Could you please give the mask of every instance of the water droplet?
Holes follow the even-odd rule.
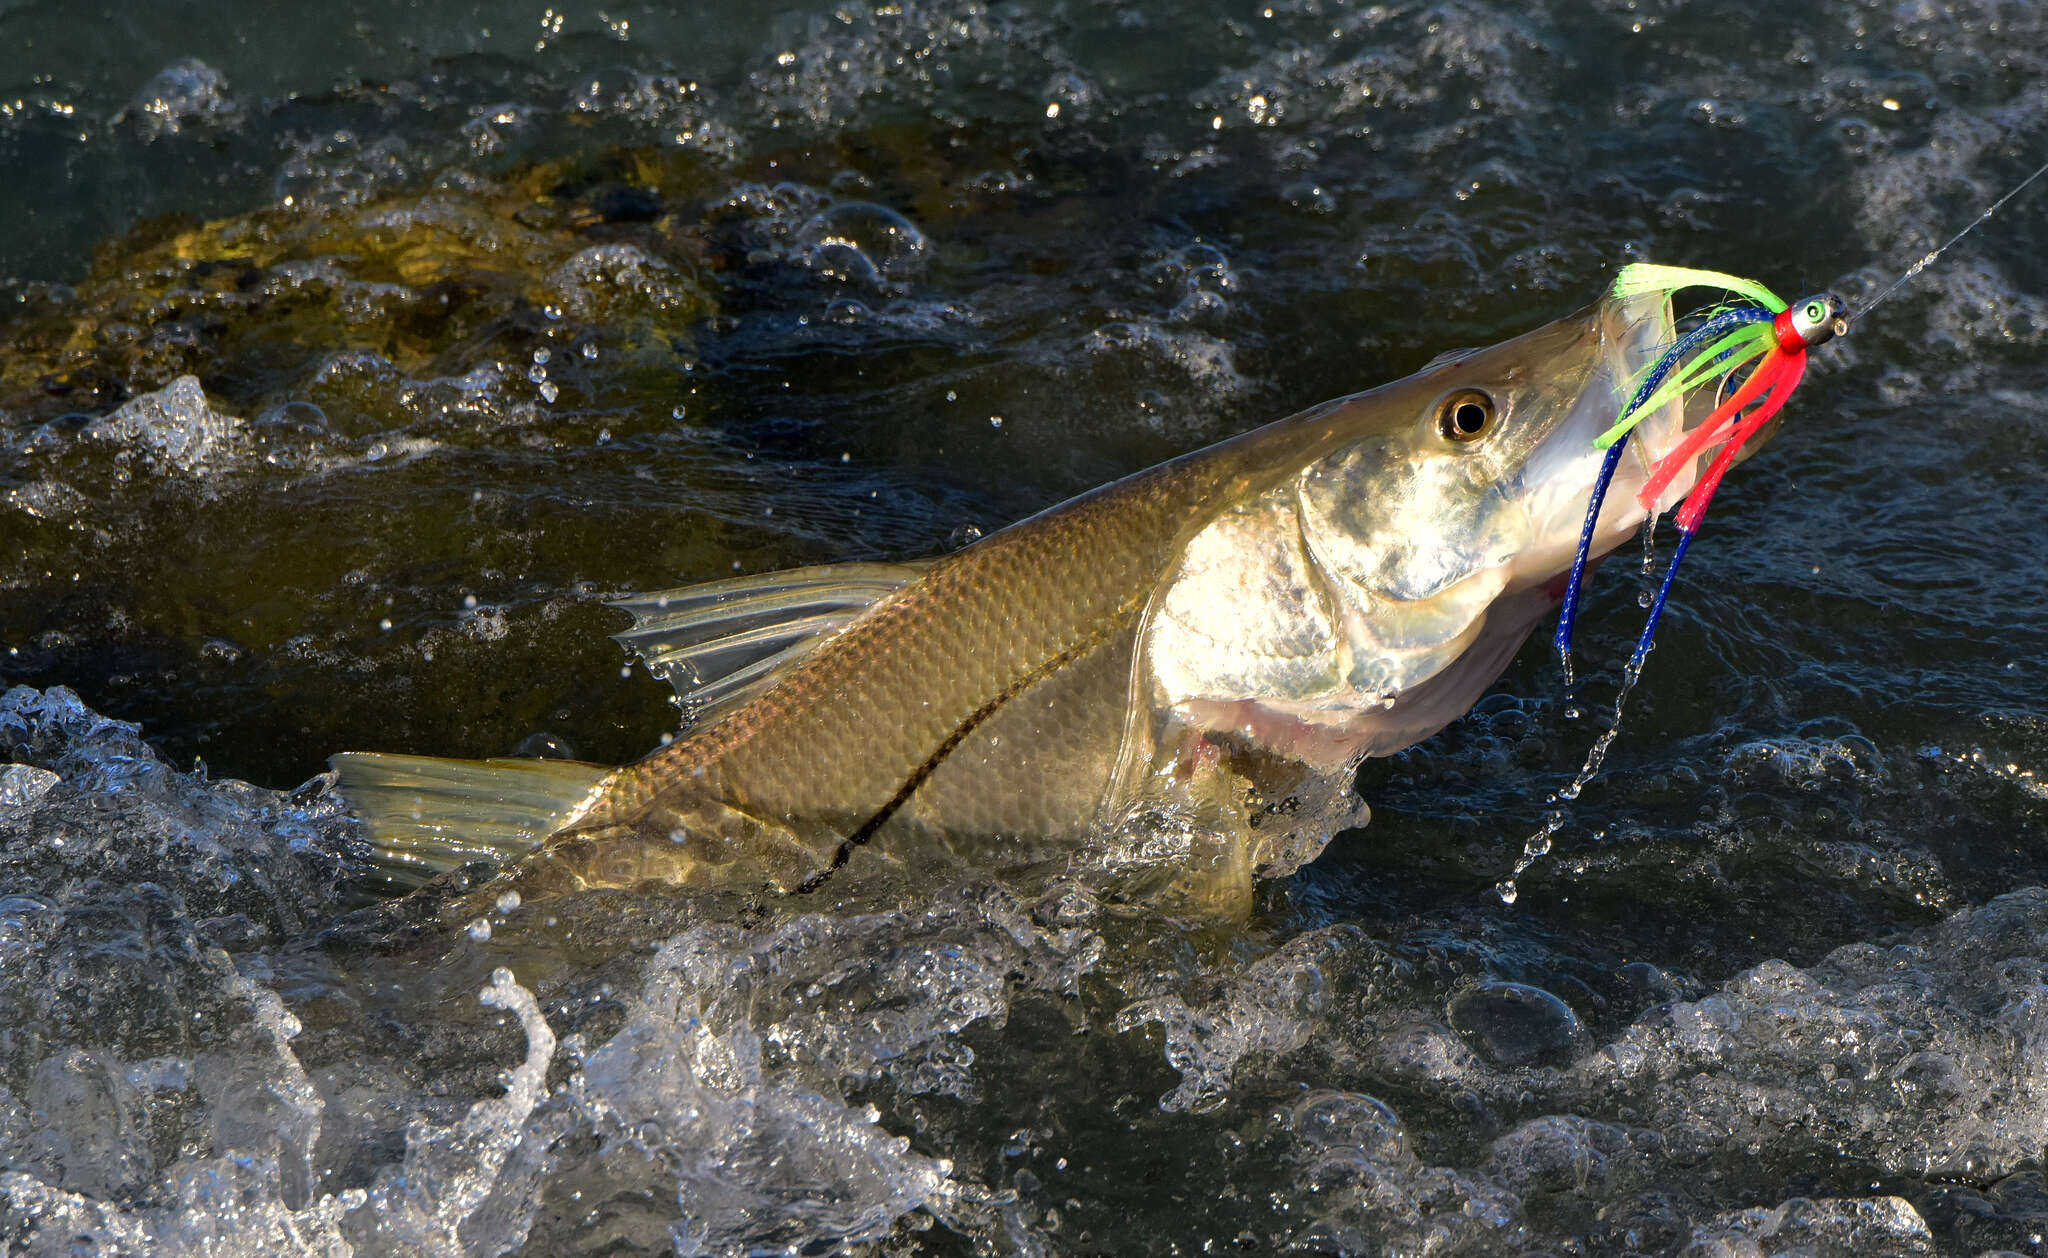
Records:
[[[468,925],[466,932],[473,941],[482,942],[491,939],[492,929],[488,920],[480,917]]]
[[[1496,889],[1504,903],[1512,905],[1518,897],[1518,880],[1540,859],[1552,851],[1552,837],[1565,825],[1566,815],[1561,809],[1552,812],[1543,825],[1526,840],[1523,851],[1510,874]]]

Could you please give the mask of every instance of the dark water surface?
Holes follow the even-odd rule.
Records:
[[[1493,891],[1605,719],[1614,668],[1587,683],[1576,720],[1541,641],[1463,723],[1360,777],[1376,815],[1227,932],[1098,901],[1076,886],[931,888],[911,902],[828,901],[765,914],[682,895],[591,895],[443,925],[431,900],[372,902],[335,805],[307,780],[340,748],[633,759],[673,725],[664,690],[621,657],[602,595],[803,563],[928,555],[1138,467],[1577,309],[1632,257],[1751,273],[1788,295],[1828,286],[1863,298],[2048,155],[2048,13],[2020,4],[1021,5],[65,4],[0,6],[0,650],[0,858],[0,1253],[1216,1253],[1709,1255],[2048,1252],[2047,569],[2037,489],[2048,463],[2048,197],[2022,198],[1816,363],[1780,438],[1722,491],[1613,759],[1509,907]],[[1588,660],[1618,662],[1640,621],[1632,563],[1603,571],[1580,637]]]

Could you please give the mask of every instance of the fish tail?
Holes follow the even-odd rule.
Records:
[[[349,752],[330,758],[343,802],[367,825],[373,858],[386,878],[408,888],[474,861],[503,865],[540,847],[548,837],[584,813],[597,800],[612,771],[602,766],[569,760],[514,758],[464,760],[389,754]]]

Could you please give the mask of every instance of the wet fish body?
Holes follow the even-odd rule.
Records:
[[[1629,382],[1670,338],[1671,308],[1662,298],[1614,299],[1488,349],[1447,356],[1412,377],[1309,410],[1082,495],[932,563],[840,565],[621,599],[636,625],[620,637],[671,680],[696,718],[681,738],[619,770],[554,761],[457,761],[352,753],[334,759],[343,795],[368,821],[376,849],[398,876],[415,880],[470,861],[525,859],[520,877],[554,886],[614,886],[648,881],[811,890],[841,867],[986,870],[1052,860],[1095,869],[1212,909],[1243,905],[1254,877],[1291,871],[1362,813],[1348,787],[1356,764],[1424,739],[1468,709],[1554,604],[1600,459],[1590,440],[1611,420]],[[1612,549],[1644,516],[1633,500],[1651,462],[1684,434],[1684,408],[1674,401],[1638,426],[1637,451],[1599,521],[1598,550]]]

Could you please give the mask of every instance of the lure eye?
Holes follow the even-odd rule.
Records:
[[[1497,410],[1490,395],[1477,390],[1463,390],[1450,395],[1441,403],[1437,418],[1438,428],[1442,436],[1453,442],[1466,443],[1476,441],[1490,431]]]
[[[1820,294],[1803,299],[1796,308],[1788,312],[1791,331],[1805,348],[1816,347],[1847,330],[1838,316],[1843,307],[1841,300],[1832,294]]]

